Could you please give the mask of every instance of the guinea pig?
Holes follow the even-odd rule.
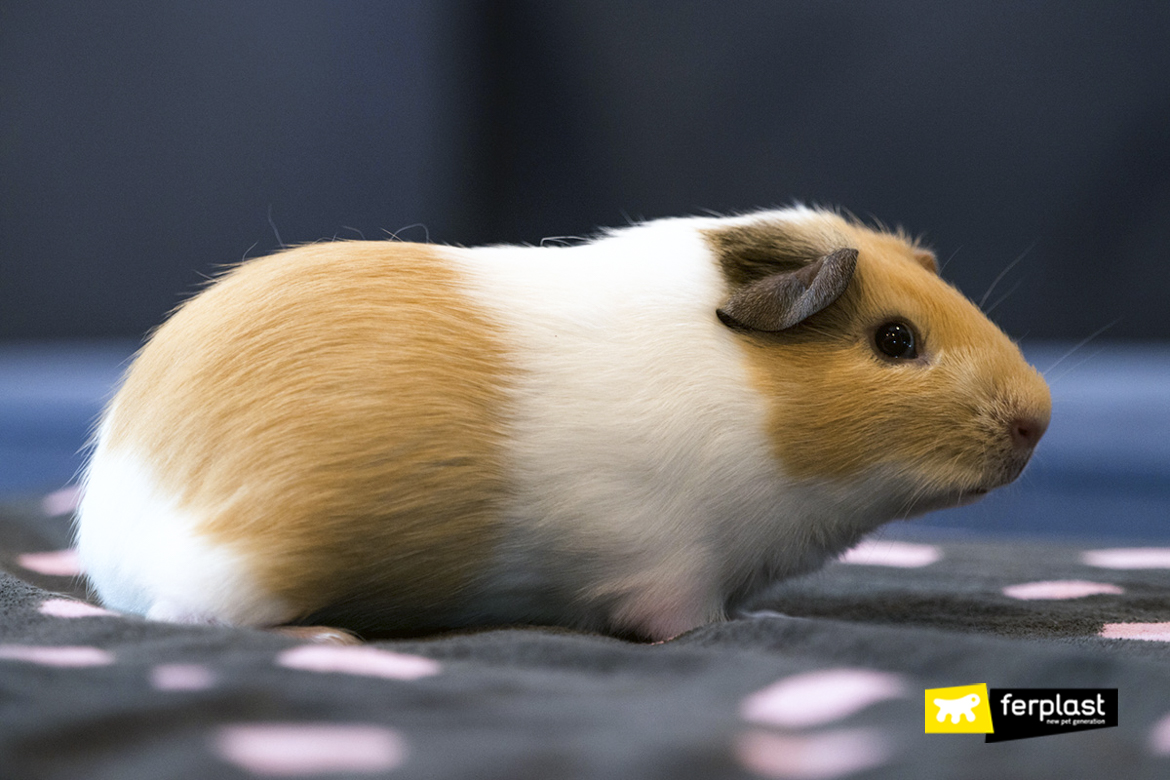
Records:
[[[722,619],[771,582],[814,570],[884,522],[971,501],[1019,476],[1050,420],[1049,388],[1008,337],[938,274],[934,256],[903,234],[874,229],[829,211],[799,207],[728,217],[662,219],[615,230],[576,246],[467,248],[386,241],[319,242],[242,263],[180,306],[140,350],[101,419],[86,472],[76,531],[82,565],[102,603],[157,620],[254,626],[323,622],[369,634],[538,623],[659,640]]]

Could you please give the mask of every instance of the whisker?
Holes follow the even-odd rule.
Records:
[[[998,298],[986,309],[983,312],[985,316],[989,315],[1002,303],[1009,297],[1020,287],[1024,280],[1022,279],[1016,282],[1007,292]]]
[[[940,276],[942,273],[953,259],[958,255],[962,247],[960,247],[955,249],[947,259],[941,266],[939,270]]]
[[[1049,377],[1045,375],[1046,380],[1051,384],[1055,384],[1059,380],[1071,372],[1100,354],[1104,351],[1105,347],[1101,347],[1090,354],[1063,370],[1060,374],[1055,377]]]
[[[547,242],[555,242],[562,245],[570,245],[574,242],[585,242],[588,240],[579,236],[550,236],[541,239],[540,246],[545,247]]]
[[[400,228],[396,231],[392,232],[384,229],[383,232],[387,233],[394,241],[401,241],[400,234],[405,231],[414,228],[422,228],[424,232],[425,243],[430,243],[429,230],[424,223],[418,222]]]
[[[1123,318],[1119,317],[1100,328],[1075,345],[1050,366],[1042,372],[1045,376],[1069,357],[1086,345],[1091,341],[1118,323]],[[1066,371],[1062,376],[1068,372]]]
[[[260,242],[256,241],[244,252],[241,258],[240,263],[242,263],[246,261],[249,252],[256,247],[256,245]]]
[[[271,202],[268,207],[267,218],[269,224],[275,236],[278,245],[281,249],[288,247],[282,240],[279,232],[273,218],[273,208]]]
[[[905,517],[911,512],[922,498],[928,494],[930,488],[926,485],[918,485],[912,492],[908,498],[903,502],[898,516]]]
[[[987,299],[998,284],[1015,266],[1019,264],[1036,245],[1037,241],[1033,241],[1018,257],[1005,267],[993,281],[979,302],[978,306],[982,310]]]

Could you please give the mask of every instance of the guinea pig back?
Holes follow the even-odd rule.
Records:
[[[480,625],[540,623],[663,639],[719,619],[769,582],[814,569],[884,521],[973,500],[1019,475],[1048,422],[1048,387],[1010,340],[936,273],[933,256],[904,236],[871,229],[828,212],[794,208],[735,217],[661,220],[614,231],[579,246],[462,248],[390,242],[321,242],[241,264],[178,308],[141,350],[103,416],[85,477],[76,535],[83,565],[104,604],[161,620],[257,625],[321,621],[369,633],[412,632]]]

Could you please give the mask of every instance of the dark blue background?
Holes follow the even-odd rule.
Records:
[[[1013,259],[1028,252],[988,300],[1020,286],[993,312],[1014,336],[1077,339],[1117,319],[1111,337],[1169,338],[1170,147],[1170,5],[1151,2],[1080,4],[995,0],[964,4],[903,0],[892,2],[536,2],[221,0],[186,3],[5,0],[0,13],[0,337],[140,336],[218,266],[277,247],[269,216],[285,243],[400,231],[408,238],[467,244],[578,234],[639,218],[784,204],[795,198],[841,206],[925,233],[948,263],[946,274],[977,299]]]

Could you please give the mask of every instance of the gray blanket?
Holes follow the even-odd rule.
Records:
[[[893,541],[890,534],[812,576],[779,585],[748,614],[654,645],[546,628],[506,628],[345,647],[314,644],[255,630],[161,624],[104,612],[89,602],[68,550],[69,516],[59,500],[0,506],[0,777],[103,780],[264,777],[525,778],[816,778],[1165,777],[1170,768],[1170,553],[1151,548],[1113,550],[1035,542]],[[1119,727],[988,744],[980,734],[924,734],[924,690],[980,683],[996,688],[1117,688]]]

